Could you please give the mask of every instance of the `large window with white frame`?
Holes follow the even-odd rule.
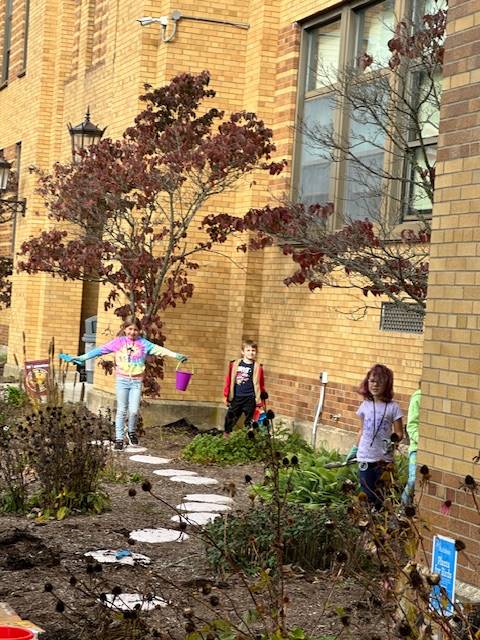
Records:
[[[424,73],[420,62],[414,74],[410,68],[403,87],[392,85],[392,74],[389,67],[390,52],[388,46],[399,18],[399,2],[394,0],[365,3],[358,0],[304,25],[300,97],[299,102],[293,198],[307,204],[334,202],[337,224],[345,220],[372,219],[391,214],[394,207],[398,221],[430,213],[432,198],[430,179],[434,171],[438,130],[441,73]],[[438,10],[439,0],[418,0],[411,8],[413,25],[415,15]],[[399,95],[404,100],[407,91],[410,101],[405,108],[400,108],[392,120],[392,110]],[[399,129],[392,132],[391,122]]]

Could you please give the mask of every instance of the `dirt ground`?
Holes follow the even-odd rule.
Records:
[[[238,621],[238,615],[252,608],[252,600],[240,579],[214,575],[206,562],[203,542],[188,527],[189,541],[162,544],[132,543],[128,536],[133,529],[162,527],[177,528],[170,520],[174,511],[137,487],[137,496],[129,497],[128,490],[136,485],[108,483],[104,484],[111,497],[111,510],[96,516],[80,516],[38,524],[30,518],[4,515],[0,517],[0,600],[8,603],[17,613],[44,628],[46,640],[69,640],[79,637],[78,630],[85,627],[85,619],[93,617],[100,606],[86,592],[109,592],[116,585],[124,592],[152,593],[172,602],[169,606],[150,612],[150,619],[163,637],[183,638],[186,620],[184,608],[192,608],[206,618],[226,615]],[[336,609],[342,606],[351,621],[346,636],[361,639],[386,638],[381,613],[369,604],[365,594],[348,579],[342,581],[332,590],[332,577],[322,573],[306,575],[293,571],[287,585],[289,604],[289,625],[302,627],[315,637],[335,637],[343,630]],[[244,465],[233,467],[205,466],[188,463],[180,458],[181,449],[191,436],[152,428],[142,440],[149,454],[172,458],[169,468],[189,469],[219,479],[219,485],[209,487],[186,485],[152,474],[156,466],[132,462],[126,452],[114,453],[115,465],[150,480],[155,493],[170,505],[178,505],[187,493],[227,493],[235,487],[235,508],[248,508],[248,487],[243,480],[246,473],[256,481],[263,479],[260,465]],[[108,549],[129,549],[149,556],[153,562],[147,566],[102,565],[102,572],[86,575],[85,551]],[[55,612],[57,598],[65,602],[66,612],[62,614]],[[45,593],[45,583],[53,584],[54,593]],[[74,588],[69,583],[72,576],[78,581]]]

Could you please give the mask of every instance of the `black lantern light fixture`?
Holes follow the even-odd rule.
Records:
[[[0,221],[5,222],[12,219],[16,213],[20,213],[24,214],[26,209],[26,202],[24,199],[12,198],[4,198],[0,197]],[[0,196],[1,196],[7,191],[12,164],[4,158],[2,153],[0,153]]]
[[[78,125],[72,126],[69,122],[68,129],[71,137],[72,147],[72,158],[74,162],[79,162],[79,151],[99,142],[107,128],[101,129],[92,123],[90,117],[90,111],[88,106],[84,121]]]

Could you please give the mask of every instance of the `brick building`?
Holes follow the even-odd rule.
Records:
[[[319,373],[327,370],[329,377],[319,438],[345,444],[358,425],[354,414],[359,401],[355,388],[374,362],[387,363],[396,373],[396,395],[403,407],[422,376],[424,388],[420,461],[430,465],[434,480],[428,500],[432,521],[442,530],[468,539],[478,557],[478,529],[470,503],[457,488],[465,473],[479,474],[470,461],[480,444],[475,407],[480,401],[476,330],[477,229],[479,130],[476,126],[480,91],[479,13],[473,0],[450,0],[443,103],[438,144],[437,183],[428,314],[425,334],[401,330],[402,326],[381,327],[381,302],[358,321],[349,317],[360,304],[355,297],[329,288],[311,294],[305,287],[286,288],[281,281],[293,268],[276,248],[260,254],[238,255],[233,241],[223,249],[227,256],[205,255],[195,279],[196,294],[185,306],[166,313],[167,345],[190,355],[197,370],[187,401],[210,412],[220,403],[225,362],[238,354],[241,335],[259,340],[261,359],[265,365],[272,407],[295,423],[311,424],[319,394]],[[0,4],[0,56],[2,71],[0,90],[0,148],[19,168],[19,194],[27,199],[27,214],[15,221],[14,246],[50,224],[35,193],[35,176],[27,170],[31,164],[47,170],[56,161],[68,161],[72,150],[66,124],[80,122],[89,105],[93,121],[107,128],[107,136],[118,137],[137,113],[144,83],[161,85],[178,72],[210,70],[219,108],[253,110],[273,126],[279,156],[288,159],[288,168],[278,180],[261,179],[251,188],[242,187],[209,203],[206,213],[221,210],[239,214],[301,188],[307,198],[325,198],[341,188],[342,174],[325,174],[325,167],[312,167],[323,175],[311,192],[308,156],[294,132],[297,114],[320,104],[325,94],[308,80],[308,47],[325,46],[342,60],[356,46],[386,42],[385,26],[407,10],[403,1],[336,3],[332,0],[238,0],[234,3],[216,0],[164,0],[3,0]],[[43,275],[14,274],[12,307],[0,317],[4,336],[8,330],[9,364],[22,350],[22,331],[25,335],[28,357],[43,357],[52,334],[58,347],[73,353],[82,348],[83,319],[98,313],[97,344],[108,339],[117,329],[114,319],[103,311],[103,292],[81,283],[64,283]],[[164,33],[159,24],[140,27],[139,16],[170,16],[177,9],[182,15],[173,38],[171,17]],[[161,392],[164,404],[188,403],[174,388],[169,368]],[[97,372],[92,399],[112,391],[112,380]],[[439,506],[448,495],[456,499],[451,518],[439,520]],[[12,232],[0,229],[1,250],[10,252]],[[478,580],[466,561],[461,575],[474,585]]]

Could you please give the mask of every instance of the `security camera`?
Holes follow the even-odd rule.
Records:
[[[142,25],[140,26],[147,26],[156,23],[160,23],[163,28],[166,28],[168,25],[168,21],[169,19],[167,15],[165,15],[158,18],[156,16],[156,18],[149,16],[142,17],[136,20]]]
[[[138,19],[137,18],[137,22],[139,22],[141,26],[147,26],[151,24],[155,21],[154,18],[153,18],[149,16],[145,16]]]

